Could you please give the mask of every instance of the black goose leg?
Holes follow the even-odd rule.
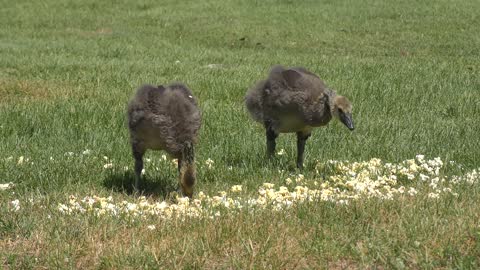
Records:
[[[269,158],[274,156],[275,155],[276,141],[275,141],[278,136],[278,132],[277,134],[268,123],[265,124],[266,132],[267,151],[267,155]]]
[[[185,195],[183,191],[183,189],[181,184],[182,166],[182,159],[180,156],[177,160],[178,167],[178,171],[180,179],[179,184],[178,182],[177,194],[179,194],[183,196],[184,195]]]
[[[177,160],[178,168],[178,172],[180,173],[181,172],[182,162],[182,158],[178,158]]]
[[[297,132],[297,168],[302,169],[303,169],[304,154],[305,146],[307,139],[310,137],[311,133],[305,134],[301,132]]]
[[[141,175],[143,168],[143,156],[145,152],[145,150],[137,144],[132,144],[132,150],[135,161],[135,182],[134,187],[135,191],[139,191],[139,186],[141,179]]]

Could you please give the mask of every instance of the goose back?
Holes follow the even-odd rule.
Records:
[[[329,106],[329,97],[335,93],[328,88],[318,76],[302,67],[295,67],[287,69],[281,66],[274,66],[271,70],[267,80],[261,82],[247,92],[246,101],[247,108],[257,122],[268,122],[272,123],[273,127],[280,132],[293,132],[300,131],[307,126],[320,126],[325,125],[330,121],[332,117]]]
[[[181,154],[182,149],[184,142],[190,142],[195,143],[201,123],[201,114],[196,101],[191,91],[184,84],[176,83],[166,87],[162,86],[143,85],[138,89],[136,94],[129,104],[128,111],[129,127],[131,132],[132,140],[136,140],[142,142],[147,149],[160,150],[165,150],[171,155],[178,158]]]

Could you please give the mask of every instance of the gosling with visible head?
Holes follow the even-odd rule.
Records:
[[[245,99],[247,109],[255,121],[260,122],[266,128],[267,156],[273,156],[275,152],[276,139],[280,133],[288,133],[295,132],[297,136],[297,168],[303,168],[304,152],[306,141],[310,137],[313,128],[327,125],[333,116],[338,119],[351,130],[355,129],[352,117],[352,104],[346,97],[338,95],[335,91],[327,87],[323,81],[315,74],[301,67],[285,68],[281,66],[273,66],[267,79],[260,81],[247,92]]]
[[[180,186],[184,195],[192,197],[193,193],[193,189],[196,179],[196,173],[194,153],[194,145],[197,141],[197,137],[201,124],[201,114],[197,102],[192,93],[184,84],[178,83],[165,86],[161,86],[144,85],[137,89],[136,93],[128,105],[128,124],[133,155],[135,160],[135,181],[134,188],[138,190],[143,168],[143,156],[148,149],[155,150],[164,150],[172,157],[178,159],[179,181]]]

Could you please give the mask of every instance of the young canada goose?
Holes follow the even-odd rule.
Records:
[[[285,68],[281,66],[273,66],[267,79],[259,82],[247,92],[245,100],[246,106],[254,120],[263,124],[266,130],[267,146],[267,154],[273,157],[275,150],[275,140],[280,133],[297,132],[297,168],[303,168],[303,157],[306,140],[310,137],[313,128],[328,124],[332,117],[336,117],[350,129],[354,129],[352,117],[352,105],[347,98],[336,94],[333,90],[328,88],[318,76],[302,67]]]
[[[184,195],[192,197],[194,184],[196,179],[196,171],[194,157],[194,145],[196,142],[199,129],[201,125],[201,114],[196,101],[190,89],[181,83],[176,83],[165,87],[161,85],[157,87],[150,85],[144,85],[139,88],[134,96],[128,104],[128,124],[130,132],[132,149],[135,160],[135,189],[138,189],[143,167],[143,156],[147,149],[156,150],[164,150],[171,156],[178,159],[179,181]]]

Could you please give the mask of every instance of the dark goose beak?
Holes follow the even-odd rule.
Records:
[[[348,128],[351,130],[354,130],[354,125],[352,117],[353,116],[349,113],[345,113],[341,112],[340,115],[340,119],[343,124]]]

